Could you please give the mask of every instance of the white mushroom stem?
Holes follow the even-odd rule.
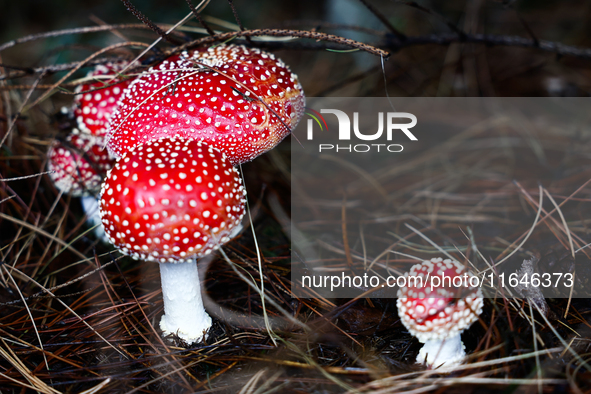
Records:
[[[417,363],[425,364],[431,367],[437,367],[441,366],[447,368],[461,365],[462,361],[466,355],[465,351],[465,347],[461,339],[461,335],[456,335],[456,336],[444,339],[435,339],[427,340],[422,348],[421,348],[417,357]]]
[[[104,242],[108,242],[99,214],[99,209],[97,197],[90,195],[86,196],[81,196],[81,203],[84,211],[86,215],[88,224],[93,227],[96,226],[94,229],[95,236],[100,239]]]
[[[175,334],[189,343],[200,342],[206,338],[207,332],[212,324],[211,317],[206,313],[202,299],[200,282],[196,259],[192,262],[178,263],[160,263],[161,282],[165,314],[161,317],[160,327],[165,335],[170,334]]]

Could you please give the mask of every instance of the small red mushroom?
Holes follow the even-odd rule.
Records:
[[[76,120],[78,129],[81,133],[85,133],[100,137],[107,137],[107,124],[112,114],[116,107],[117,103],[124,91],[132,81],[132,79],[121,80],[116,74],[122,70],[129,64],[125,62],[112,62],[102,65],[97,65],[94,70],[87,74],[87,78],[91,78],[95,81],[78,85],[75,90],[76,93],[85,92],[75,96],[73,107],[74,116]],[[111,86],[101,89],[106,84]],[[100,89],[90,92],[86,92],[94,89]],[[115,80],[110,81],[111,77]]]
[[[229,240],[233,229],[239,225],[245,212],[245,190],[238,172],[217,149],[195,140],[179,137],[154,140],[136,146],[125,153],[109,173],[101,191],[100,204],[100,215],[108,238],[121,252],[136,259],[160,263],[161,278],[165,312],[159,325],[165,334],[173,333],[189,342],[201,341],[211,325],[211,319],[203,307],[196,259],[205,256]]]
[[[122,98],[110,122],[108,148],[115,157],[120,157],[133,146],[154,139],[176,135],[200,140],[224,152],[231,163],[235,165],[251,160],[278,144],[297,124],[303,114],[305,98],[296,75],[291,72],[284,63],[265,51],[232,45],[222,45],[213,48],[184,53],[173,57],[154,67],[133,82]]]
[[[48,170],[51,171],[50,176],[57,188],[73,196],[91,195],[97,193],[106,173],[114,163],[107,151],[103,146],[100,139],[84,134],[70,134],[64,143],[54,140],[48,151]]]
[[[410,271],[405,274],[407,285],[399,290],[397,303],[398,311],[401,321],[411,334],[418,338],[420,342],[425,344],[421,349],[417,358],[417,363],[424,363],[430,366],[438,366],[443,364],[447,367],[452,367],[461,363],[465,355],[465,351],[460,334],[474,322],[482,312],[483,302],[481,289],[473,285],[479,282],[470,278],[475,278],[473,274],[467,271],[464,266],[455,260],[438,258],[433,258],[411,267]]]
[[[100,186],[107,172],[113,165],[115,160],[110,157],[107,151],[103,146],[102,139],[83,133],[79,134],[71,134],[67,137],[65,142],[54,141],[48,151],[48,165],[49,175],[56,187],[65,193],[77,197],[81,197],[81,204],[91,226],[95,226],[95,234],[99,239],[103,239],[104,235],[98,216],[98,206],[96,195],[100,190]]]

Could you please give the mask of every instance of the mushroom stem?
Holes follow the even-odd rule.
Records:
[[[466,349],[461,339],[461,335],[458,335],[444,339],[435,339],[427,340],[422,348],[421,348],[417,357],[417,363],[421,363],[431,367],[437,367],[443,364],[444,367],[452,367],[460,365],[466,354],[464,349]]]
[[[94,231],[96,237],[104,242],[108,242],[99,214],[99,210],[98,201],[96,197],[92,195],[82,196],[80,200],[82,205],[83,210],[86,215],[88,224],[93,227],[95,226]]]
[[[202,299],[200,282],[196,258],[192,262],[176,263],[159,263],[161,276],[161,282],[165,314],[161,317],[160,326],[165,335],[170,334],[175,334],[189,343],[199,342],[205,339],[207,330],[211,327],[212,323],[211,317],[206,313]]]

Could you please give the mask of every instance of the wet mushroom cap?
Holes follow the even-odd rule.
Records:
[[[211,49],[183,53],[169,59],[154,67],[133,82],[122,98],[109,126],[108,148],[115,157],[120,157],[129,149],[140,143],[169,136],[179,136],[193,138],[207,143],[224,152],[231,163],[235,165],[251,160],[277,145],[296,125],[303,114],[305,98],[297,78],[286,65],[271,54],[255,49],[232,45],[222,45]]]
[[[399,315],[404,326],[423,343],[429,340],[450,338],[458,335],[476,321],[482,310],[483,300],[480,288],[470,286],[469,278],[474,276],[461,263],[450,259],[434,258],[413,266],[410,271],[405,274],[408,286],[399,289],[397,303]],[[441,286],[435,286],[431,290],[431,279],[434,275],[444,278],[450,278],[452,282],[446,279],[442,280]],[[422,284],[418,281],[414,278],[422,278]],[[456,278],[455,285],[452,278]]]
[[[100,214],[108,238],[121,252],[134,258],[162,263],[187,262],[207,254],[227,241],[232,229],[240,223],[245,211],[245,191],[238,172],[218,150],[195,140],[177,137],[154,140],[137,146],[125,153],[110,172],[101,189]]]
[[[102,140],[85,134],[70,134],[64,142],[54,141],[48,151],[48,170],[52,172],[49,175],[56,187],[66,193],[76,196],[89,195],[98,192],[105,175],[115,162],[109,155],[107,151],[103,146]]]
[[[117,62],[98,65],[93,70],[87,74],[87,78],[100,79],[95,81],[78,85],[75,90],[76,93],[87,92],[75,96],[73,107],[78,131],[100,137],[107,137],[107,125],[110,118],[116,107],[117,103],[124,91],[132,81],[132,79],[128,79],[118,82],[122,78],[117,78],[116,74],[121,71],[127,66],[127,62]],[[110,82],[111,77],[116,78]]]

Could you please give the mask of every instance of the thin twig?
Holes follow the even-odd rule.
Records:
[[[68,29],[57,30],[53,31],[30,35],[6,42],[0,46],[0,52],[11,47],[28,42],[43,39],[56,37],[66,35],[91,33],[115,30],[132,29],[150,29],[150,27],[143,24],[139,24],[116,24],[97,26],[83,27]]]
[[[447,45],[458,42],[465,42],[493,46],[519,47],[536,49],[562,56],[567,56],[584,59],[591,59],[591,48],[584,48],[567,45],[557,42],[542,40],[536,43],[533,39],[516,36],[478,34],[466,34],[462,35],[451,33],[436,34],[421,36],[408,36],[404,42],[397,41],[393,42],[388,40],[367,44],[344,38],[319,32],[285,29],[257,29],[238,32],[228,32],[192,41],[172,50],[168,54],[177,53],[187,48],[218,41],[224,41],[236,37],[274,36],[279,37],[297,37],[323,40],[340,45],[350,46],[380,56],[389,56],[388,50],[397,51],[409,47],[424,45]],[[293,49],[310,49],[315,50],[338,49],[338,47],[316,42],[305,43],[297,42],[274,42],[265,44],[274,48]],[[68,63],[32,68],[33,73],[51,73],[81,68],[81,62]],[[113,59],[106,58],[86,59],[82,62],[85,67],[104,63]],[[18,73],[5,75],[0,75],[0,80],[12,79],[28,75],[24,70]],[[2,90],[21,89],[28,89],[31,85],[20,85],[12,87],[1,87]],[[141,42],[142,47],[147,45]]]
[[[320,28],[325,29],[332,29],[347,30],[356,31],[380,37],[385,37],[386,33],[383,31],[366,27],[354,25],[338,23],[328,22],[320,20],[315,20],[304,19],[300,20],[296,20],[284,21],[273,26],[277,29],[293,27],[310,26],[314,29]]]
[[[517,10],[515,10],[517,16],[520,22],[524,27],[529,35],[533,41],[535,46],[539,48],[540,42],[539,40],[529,25]]]
[[[241,21],[238,14],[237,10],[233,1],[234,0],[228,0],[229,5],[232,10],[234,18],[236,22],[239,27],[240,31],[244,31],[245,30],[244,26]],[[250,37],[246,37],[246,40],[250,43],[252,43]]]
[[[57,82],[53,85],[52,89],[49,90],[28,107],[27,109],[33,107],[41,102],[47,98],[54,90],[56,88],[79,69],[89,61],[104,53],[117,48],[129,46],[147,46],[147,44],[140,42],[123,42],[125,43],[120,43],[109,46],[98,51],[91,55],[81,62]]]
[[[160,37],[153,42],[145,48],[145,50],[141,52],[138,56],[124,68],[121,72],[125,72],[129,68],[149,51],[153,48],[159,43],[162,38]],[[188,21],[192,13],[188,13],[184,18],[168,29],[166,33],[168,34],[170,33]],[[202,0],[196,8],[197,13],[198,12],[208,5],[210,0]]]
[[[129,11],[137,18],[145,24],[162,38],[167,41],[174,45],[179,45],[180,41],[170,36],[159,27],[155,24],[140,11],[128,0],[121,0]]]
[[[407,47],[411,46],[432,44],[443,45],[447,45],[457,42],[477,43],[492,46],[504,46],[528,48],[536,48],[547,52],[551,52],[563,56],[571,56],[586,59],[591,59],[591,48],[582,48],[551,41],[541,40],[537,44],[533,39],[516,36],[497,35],[481,34],[464,34],[462,35],[451,33],[445,34],[435,34],[423,36],[408,37],[406,41],[402,43],[397,42],[387,43],[383,45],[375,44],[379,47],[398,50]]]
[[[241,37],[270,36],[281,37],[293,37],[306,38],[337,43],[343,45],[362,50],[378,56],[388,57],[390,54],[384,50],[375,47],[358,41],[334,35],[318,32],[284,29],[255,29],[251,30],[240,31],[220,33],[213,36],[201,38],[182,45],[172,50],[171,53],[177,53],[188,48],[195,47],[201,45],[218,41],[225,41],[232,38]]]
[[[27,94],[17,113],[14,116],[12,121],[9,126],[7,131],[0,142],[0,148],[3,146],[15,125],[17,120],[23,112],[27,103],[31,97],[32,94],[35,89],[36,85],[40,82],[44,75],[43,72],[37,79]]]
[[[31,69],[34,74],[38,74],[43,73],[50,74],[62,71],[67,71],[72,69],[78,66],[82,62],[78,61],[74,62],[37,67]],[[97,58],[84,63],[85,66],[94,66],[100,64],[104,64],[110,62],[116,62],[121,60],[121,58]],[[0,75],[0,81],[4,80],[20,78],[29,75],[25,71],[16,72],[8,74]],[[2,87],[2,90],[7,90],[11,87]]]
[[[32,178],[45,175],[46,174],[52,173],[55,171],[45,171],[47,172],[43,172],[26,176],[10,178],[0,178],[0,182],[4,182],[13,181],[23,180]]]
[[[448,19],[430,9],[423,6],[419,4],[414,1],[402,1],[398,0],[397,3],[403,4],[408,6],[419,10],[435,17],[444,23],[451,30],[458,34],[462,38],[466,37],[466,33]]]
[[[215,33],[210,27],[204,20],[201,16],[199,12],[193,5],[191,0],[186,0],[186,2],[195,17],[198,21],[208,33],[211,36],[215,35]]]
[[[389,31],[393,34],[401,41],[405,41],[407,37],[393,26],[385,16],[376,8],[370,3],[366,0],[359,0],[368,10],[372,12],[374,16],[375,16],[387,27]]]

